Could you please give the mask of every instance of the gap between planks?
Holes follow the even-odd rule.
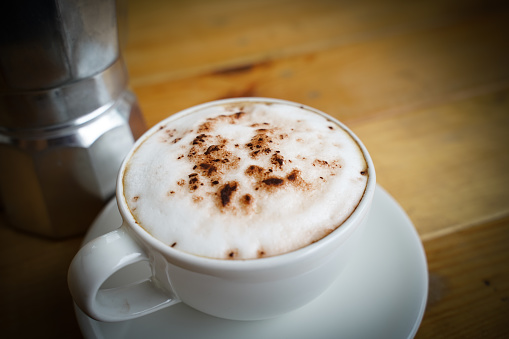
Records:
[[[168,71],[162,70],[156,73],[136,76],[130,78],[130,85],[134,87],[140,87],[202,76],[207,74],[219,72],[224,69],[240,68],[248,66],[252,67],[257,65],[311,54],[322,51],[353,46],[406,35],[411,35],[422,32],[437,30],[464,24],[472,21],[479,20],[506,12],[505,6],[501,8],[493,8],[474,13],[469,13],[464,16],[459,16],[450,21],[435,20],[419,20],[409,23],[397,24],[379,29],[359,32],[355,34],[327,39],[307,42],[301,45],[288,46],[279,50],[266,50],[246,55],[239,55],[233,58],[215,62],[197,65],[190,67]],[[130,47],[128,41],[123,53],[129,70]]]
[[[478,218],[468,222],[451,226],[438,230],[418,235],[423,243],[426,242],[455,233],[468,229],[479,227],[486,224],[493,223],[506,219],[509,219],[509,214],[506,210],[492,215]]]
[[[466,88],[458,89],[440,96],[437,96],[423,100],[418,100],[414,102],[396,107],[392,107],[384,110],[376,111],[361,115],[361,113],[358,118],[347,119],[348,126],[354,126],[366,123],[367,121],[371,122],[379,120],[384,120],[388,118],[414,111],[418,111],[462,101],[472,98],[509,89],[509,78],[505,78],[494,82],[474,86]]]

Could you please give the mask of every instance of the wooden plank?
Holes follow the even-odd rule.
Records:
[[[509,143],[509,89],[444,105],[400,115],[380,118],[354,126],[354,130],[364,142],[372,155],[377,171],[378,182],[391,192],[411,217],[423,239],[430,239],[450,232],[509,214],[509,152],[506,147]]]
[[[346,122],[367,118],[376,115],[408,111],[446,101],[457,95],[488,91],[509,85],[509,39],[501,33],[507,30],[509,23],[509,10],[459,24],[420,32],[414,32],[345,47],[334,48],[317,54],[308,54],[226,71],[213,73],[162,83],[138,85],[133,78],[133,86],[150,125],[179,110],[195,104],[220,98],[236,96],[262,96],[275,97],[297,101],[319,108]]]
[[[0,255],[2,259],[0,263],[0,304],[4,307],[0,307],[0,316],[2,327],[2,336],[6,338],[80,338],[81,334],[74,314],[73,303],[67,284],[67,271],[71,261],[80,246],[81,238],[75,238],[59,241],[40,238],[8,228],[4,216],[0,214]]]
[[[481,226],[472,228],[431,241],[423,242],[427,253],[430,275],[430,288],[427,308],[417,338],[509,338],[509,328],[506,323],[509,318],[509,250],[507,246],[509,242],[509,217]]]
[[[393,35],[448,25],[487,13],[495,13],[508,6],[502,1],[456,0],[409,1],[401,0],[379,1],[375,0],[357,1],[317,0],[248,0],[244,1],[228,0],[175,1],[155,0],[147,1],[131,0],[128,5],[127,40],[125,55],[130,70],[133,85],[137,86],[195,75],[219,69],[235,67],[302,54],[308,54],[320,50],[349,45]]]

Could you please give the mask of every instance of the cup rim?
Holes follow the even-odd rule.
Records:
[[[239,97],[210,101],[190,107],[173,114],[158,122],[144,133],[135,143],[122,162],[117,178],[116,192],[119,211],[123,219],[123,225],[127,224],[136,235],[148,244],[180,266],[192,266],[215,270],[238,271],[264,269],[270,267],[278,267],[298,262],[302,259],[320,251],[322,247],[327,247],[336,242],[338,238],[348,238],[359,224],[358,219],[365,215],[369,209],[374,193],[376,185],[376,174],[373,162],[368,151],[362,142],[350,129],[337,119],[315,108],[296,102],[280,99],[261,97]],[[234,102],[258,102],[290,105],[300,107],[322,116],[334,123],[346,131],[358,145],[362,152],[368,167],[368,179],[364,193],[358,205],[349,217],[338,227],[328,235],[306,246],[289,252],[273,256],[253,259],[236,259],[232,260],[204,257],[172,248],[153,236],[135,221],[127,205],[123,191],[123,178],[127,163],[139,146],[163,125],[171,121],[204,108]]]

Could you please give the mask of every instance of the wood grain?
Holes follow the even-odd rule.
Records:
[[[451,98],[486,92],[509,86],[509,39],[499,32],[509,27],[509,11],[499,12],[449,26],[418,32],[403,33],[386,38],[345,47],[327,49],[323,51],[270,61],[264,61],[256,64],[170,81],[139,85],[132,82],[150,126],[177,111],[195,104],[226,97],[245,96],[269,96],[301,102],[321,109],[346,122],[368,118],[372,116],[412,110],[446,101]]]
[[[128,42],[125,55],[132,77],[132,84],[136,86],[150,83],[171,81],[175,79],[282,58],[311,53],[341,46],[346,46],[390,36],[441,27],[481,16],[487,13],[496,13],[508,6],[502,1],[452,0],[433,1],[377,0],[354,1],[348,0],[281,0],[237,1],[233,0],[195,1],[184,2],[159,0],[129,0],[127,31]]]
[[[354,130],[364,142],[372,155],[377,171],[377,179],[402,205],[414,222],[422,239],[429,239],[467,227],[509,215],[509,152],[500,150],[509,145],[509,89],[412,112],[395,116],[383,116],[354,126]]]
[[[81,238],[68,239],[64,241],[55,241],[36,237],[10,229],[4,219],[0,217],[0,306],[0,324],[3,338],[81,338],[78,325],[74,316],[73,302],[67,286],[67,270],[72,258],[79,248]]]
[[[430,292],[427,309],[417,338],[509,338],[509,268],[509,80],[509,2],[498,0],[440,0],[418,1],[394,0],[195,0],[189,1],[127,0],[127,18],[122,17],[121,35],[132,88],[138,97],[146,120],[149,126],[180,110],[203,102],[227,97],[264,96],[293,100],[316,107],[343,121],[359,135],[370,151],[377,169],[378,181],[395,197],[412,219],[424,243],[430,272]],[[0,323],[5,337],[67,338],[80,336],[66,282],[67,267],[79,246],[81,237],[54,242],[11,230],[0,214]]]
[[[496,221],[461,231],[439,238],[424,242],[429,262],[430,280],[430,292],[426,312],[421,327],[416,338],[505,338],[509,332],[507,325],[509,310],[509,275],[508,271],[509,253],[507,246],[509,242],[509,219],[507,217]]]

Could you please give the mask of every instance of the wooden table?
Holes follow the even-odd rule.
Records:
[[[210,100],[240,96],[267,96],[297,101],[325,111],[347,124],[364,141],[376,164],[379,183],[397,199],[413,221],[425,247],[429,265],[430,287],[427,309],[417,338],[509,338],[509,3],[504,1],[452,0],[413,1],[395,0],[322,1],[246,0],[191,1],[133,0],[128,2],[124,54],[130,74],[130,83],[139,100],[148,126],[181,109]],[[0,228],[0,317],[2,337],[72,338],[80,336],[66,282],[67,268],[81,241],[81,237],[60,241],[50,241],[26,235],[9,228],[4,220]]]

